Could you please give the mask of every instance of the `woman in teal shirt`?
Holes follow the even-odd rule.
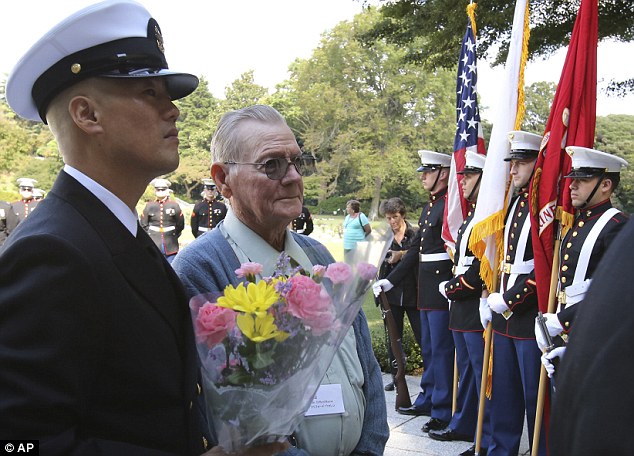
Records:
[[[356,200],[349,200],[346,205],[346,210],[348,214],[345,218],[343,224],[344,257],[347,257],[352,250],[356,247],[357,242],[365,239],[365,237],[371,233],[371,227],[368,218],[360,210],[360,202]]]

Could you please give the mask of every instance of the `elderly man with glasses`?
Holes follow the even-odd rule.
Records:
[[[229,284],[237,285],[240,281],[234,272],[244,262],[256,262],[263,265],[262,277],[272,276],[279,254],[283,251],[298,265],[309,272],[316,263],[324,265],[335,262],[325,247],[309,237],[290,231],[288,225],[301,213],[303,200],[303,176],[311,172],[315,161],[312,157],[303,155],[292,132],[281,115],[272,107],[258,105],[226,113],[222,118],[212,140],[212,177],[221,193],[230,203],[226,218],[213,230],[198,238],[179,253],[173,264],[190,296],[211,292],[220,292]],[[373,353],[366,318],[360,311],[331,364],[321,384],[341,384],[341,400],[346,413],[305,417],[290,440],[293,445],[284,455],[382,455],[389,434],[381,373]]]

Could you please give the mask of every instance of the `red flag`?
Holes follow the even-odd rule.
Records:
[[[598,0],[582,0],[577,16],[562,73],[555,95],[530,189],[531,198],[529,202],[532,219],[532,236],[539,307],[542,312],[547,311],[556,224],[555,219],[559,220],[564,228],[571,226],[574,212],[571,204],[568,183],[562,177],[570,171],[571,161],[564,148],[569,145],[592,147],[594,142],[596,113],[597,55],[598,33]]]
[[[458,69],[456,106],[457,114],[457,125],[449,179],[447,199],[443,221],[442,236],[448,246],[453,250],[458,231],[466,215],[467,203],[462,194],[460,183],[462,176],[456,173],[464,169],[467,149],[477,153],[486,154],[486,150],[480,120],[476,89],[477,73],[476,42],[471,20],[469,20],[462,44]]]

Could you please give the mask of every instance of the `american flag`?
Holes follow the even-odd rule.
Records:
[[[466,215],[467,203],[463,197],[460,185],[463,176],[456,174],[464,168],[466,151],[469,150],[486,155],[486,150],[480,120],[477,98],[477,68],[476,43],[470,19],[462,43],[458,71],[456,105],[457,115],[457,126],[451,165],[442,237],[448,247],[454,250],[457,233]]]

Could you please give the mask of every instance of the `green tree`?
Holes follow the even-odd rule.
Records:
[[[268,94],[268,89],[255,83],[253,69],[241,74],[238,79],[234,80],[231,85],[225,89],[225,99],[221,104],[223,112],[240,109],[256,104],[264,104]]]
[[[200,77],[200,83],[196,90],[189,96],[177,101],[181,113],[178,121],[179,133],[179,141],[180,163],[178,169],[168,176],[171,181],[176,192],[183,194],[190,200],[195,199],[198,195],[194,194],[195,189],[200,188],[201,179],[209,176],[210,157],[209,148],[214,126],[212,126],[214,114],[218,109],[220,101],[214,98],[209,90],[207,81],[204,77]]]
[[[290,123],[307,148],[320,159],[317,195],[319,202],[336,194],[371,201],[370,216],[375,218],[381,198],[397,195],[403,197],[411,190],[419,200],[420,189],[413,172],[418,161],[416,150],[420,148],[437,148],[448,151],[452,145],[455,117],[455,77],[444,71],[426,72],[416,65],[402,64],[407,50],[380,40],[370,43],[361,43],[356,36],[374,25],[379,16],[376,10],[369,10],[356,16],[353,21],[341,23],[324,36],[320,45],[308,60],[297,60],[291,67],[291,79],[285,83],[283,95],[275,95],[271,98],[287,109],[295,104]]]
[[[608,116],[597,117],[595,136],[595,148],[608,153],[617,155],[628,161],[629,166],[621,172],[621,182],[615,193],[614,197],[615,205],[628,214],[634,214],[634,116],[628,115],[610,115]]]
[[[546,126],[557,85],[551,82],[536,82],[525,88],[525,99],[526,113],[522,124],[522,128],[527,131],[536,133],[540,135],[544,133]]]
[[[405,59],[421,63],[431,68],[443,67],[450,68],[455,64],[455,59],[467,21],[466,10],[467,1],[459,0],[384,0],[381,9],[382,19],[361,36],[364,40],[373,41],[377,38],[384,38],[399,45],[412,46]],[[529,55],[546,57],[568,44],[581,0],[566,1],[530,0],[531,37],[529,44]],[[477,10],[478,40],[478,50],[481,56],[491,60],[496,64],[504,63],[508,53],[515,3],[504,0],[489,0],[480,4]],[[599,40],[610,38],[618,41],[627,42],[634,40],[634,3],[630,0],[599,0]],[[626,81],[615,81],[611,88],[634,91],[634,78]]]

